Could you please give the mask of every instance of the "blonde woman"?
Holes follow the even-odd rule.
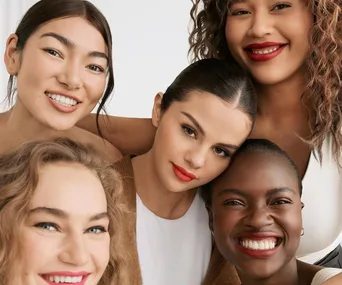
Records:
[[[125,250],[123,246],[123,220],[125,208],[121,201],[122,185],[115,171],[108,165],[91,149],[67,139],[59,139],[52,141],[26,143],[14,151],[0,157],[0,285],[28,285],[62,283],[68,283],[90,285],[125,285],[127,272]]]

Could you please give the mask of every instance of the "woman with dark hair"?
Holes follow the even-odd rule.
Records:
[[[258,109],[255,126],[249,138],[265,138],[275,142],[288,154],[298,167],[303,184],[303,200],[306,206],[303,210],[303,225],[305,233],[301,240],[297,255],[300,260],[325,266],[342,267],[342,210],[341,197],[342,185],[341,170],[342,122],[342,95],[341,91],[342,65],[342,0],[293,0],[289,1],[259,0],[236,1],[232,0],[194,0],[191,15],[194,23],[190,37],[190,51],[196,60],[203,58],[217,58],[242,65],[251,76],[258,95]],[[149,119],[140,119],[109,117],[107,124],[110,128],[104,129],[104,136],[124,153],[140,153],[149,148],[152,142],[155,131]],[[80,123],[81,126],[96,133],[94,118],[90,116]]]
[[[208,214],[197,192],[198,187],[210,181],[220,174],[229,164],[231,156],[247,137],[251,131],[256,111],[256,98],[253,86],[246,73],[240,68],[235,67],[228,63],[217,59],[205,59],[192,64],[180,73],[164,94],[158,93],[155,98],[153,110],[152,121],[157,130],[153,145],[147,153],[133,157],[126,157],[113,165],[123,178],[128,207],[136,214],[127,219],[127,249],[132,257],[130,266],[131,270],[130,285],[148,284],[153,285],[178,285],[201,284],[210,285],[216,282],[221,285],[236,284],[238,279],[232,266],[226,263],[214,248],[208,224]]]
[[[90,113],[101,99],[97,114],[102,110],[114,87],[112,52],[112,40],[110,28],[103,14],[90,2],[82,0],[41,0],[31,7],[23,17],[14,34],[9,36],[4,57],[7,70],[10,75],[8,89],[8,98],[11,108],[8,112],[0,114],[0,154],[25,141],[63,136],[94,145],[110,160],[117,160],[121,155],[112,145],[97,137],[74,126],[79,120]]]
[[[342,269],[325,267],[304,263],[296,259],[296,254],[301,237],[304,233],[301,213],[305,205],[301,202],[302,188],[302,182],[297,167],[287,154],[271,141],[264,139],[248,139],[244,143],[234,155],[229,168],[216,179],[203,187],[202,195],[210,214],[210,225],[214,239],[218,248],[227,261],[236,266],[242,285],[268,285],[272,284],[283,285],[342,285]]]

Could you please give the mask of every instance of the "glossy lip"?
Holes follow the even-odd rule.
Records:
[[[57,283],[59,284],[71,284],[80,285],[84,285],[87,279],[90,274],[89,272],[69,272],[65,271],[61,272],[53,272],[41,274],[39,274],[42,279],[47,283],[51,285],[53,285],[58,284],[50,281],[43,277],[46,276],[65,276],[76,277],[83,276],[81,282],[76,283]]]
[[[268,258],[274,255],[279,249],[282,244],[283,244],[284,238],[282,235],[277,234],[273,232],[255,232],[253,233],[243,233],[238,236],[239,237],[234,238],[235,245],[238,250],[244,254],[248,255],[250,257],[259,259],[263,259]],[[276,247],[274,249],[264,250],[258,250],[248,249],[244,247],[239,243],[240,239],[261,240],[267,239],[268,238],[274,238],[278,239]]]
[[[193,180],[198,178],[193,174],[188,172],[183,168],[173,163],[172,162],[174,172],[177,177],[181,180],[185,182],[188,182]]]
[[[269,42],[265,42],[263,43],[254,43],[249,45],[244,48],[244,50],[250,59],[257,62],[263,62],[271,60],[279,55],[287,45],[286,43]],[[257,54],[252,52],[252,49],[260,49],[267,48],[269,47],[278,47],[276,50],[270,53],[264,54]]]
[[[81,103],[81,101],[77,98],[74,96],[69,95],[61,92],[53,91],[46,91],[45,94],[49,101],[55,109],[61,112],[66,113],[70,113],[74,112],[77,108],[79,103]],[[77,101],[78,102],[76,105],[72,106],[65,106],[60,104],[56,101],[50,98],[47,94],[48,93],[53,94],[57,94],[62,95],[71,99],[73,99]]]
[[[259,49],[271,47],[277,46],[281,46],[286,45],[286,43],[272,42],[265,42],[261,43],[253,43],[249,45],[248,45],[243,49]]]

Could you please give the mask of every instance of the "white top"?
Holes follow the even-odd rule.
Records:
[[[211,234],[209,228],[209,221],[208,214],[203,201],[198,192],[192,204],[184,216],[175,220],[169,220],[158,217],[145,206],[137,194],[137,245],[139,257],[139,261],[144,285],[200,285],[205,276],[208,267],[212,249],[212,243]]]
[[[301,242],[297,254],[297,258],[302,261],[309,263],[314,263],[322,258],[338,246],[342,241],[342,172],[338,169],[338,165],[332,154],[331,136],[324,141],[322,150],[323,156],[322,166],[312,152],[306,173],[303,179],[303,191],[302,200],[305,205],[303,212],[303,222],[304,234],[301,238]]]
[[[342,269],[332,268],[324,268],[317,272],[312,281],[311,285],[320,285],[324,282],[330,279],[338,274],[342,273]]]

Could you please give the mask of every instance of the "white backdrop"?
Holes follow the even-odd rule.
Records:
[[[188,49],[188,30],[191,4],[191,0],[150,0],[146,1],[136,0],[91,0],[103,13],[107,17],[113,33],[113,49],[115,80],[115,90],[111,102],[106,106],[109,114],[124,116],[141,117],[150,117],[154,95],[158,92],[164,90],[181,70],[188,65],[187,53]],[[31,5],[38,0],[0,0],[1,5],[0,14],[1,19],[0,32],[0,50],[1,58],[0,65],[0,103],[5,99],[8,76],[3,61],[3,56],[6,40],[9,34],[15,31],[17,25],[23,15]],[[0,104],[0,111],[5,109],[5,104]]]

